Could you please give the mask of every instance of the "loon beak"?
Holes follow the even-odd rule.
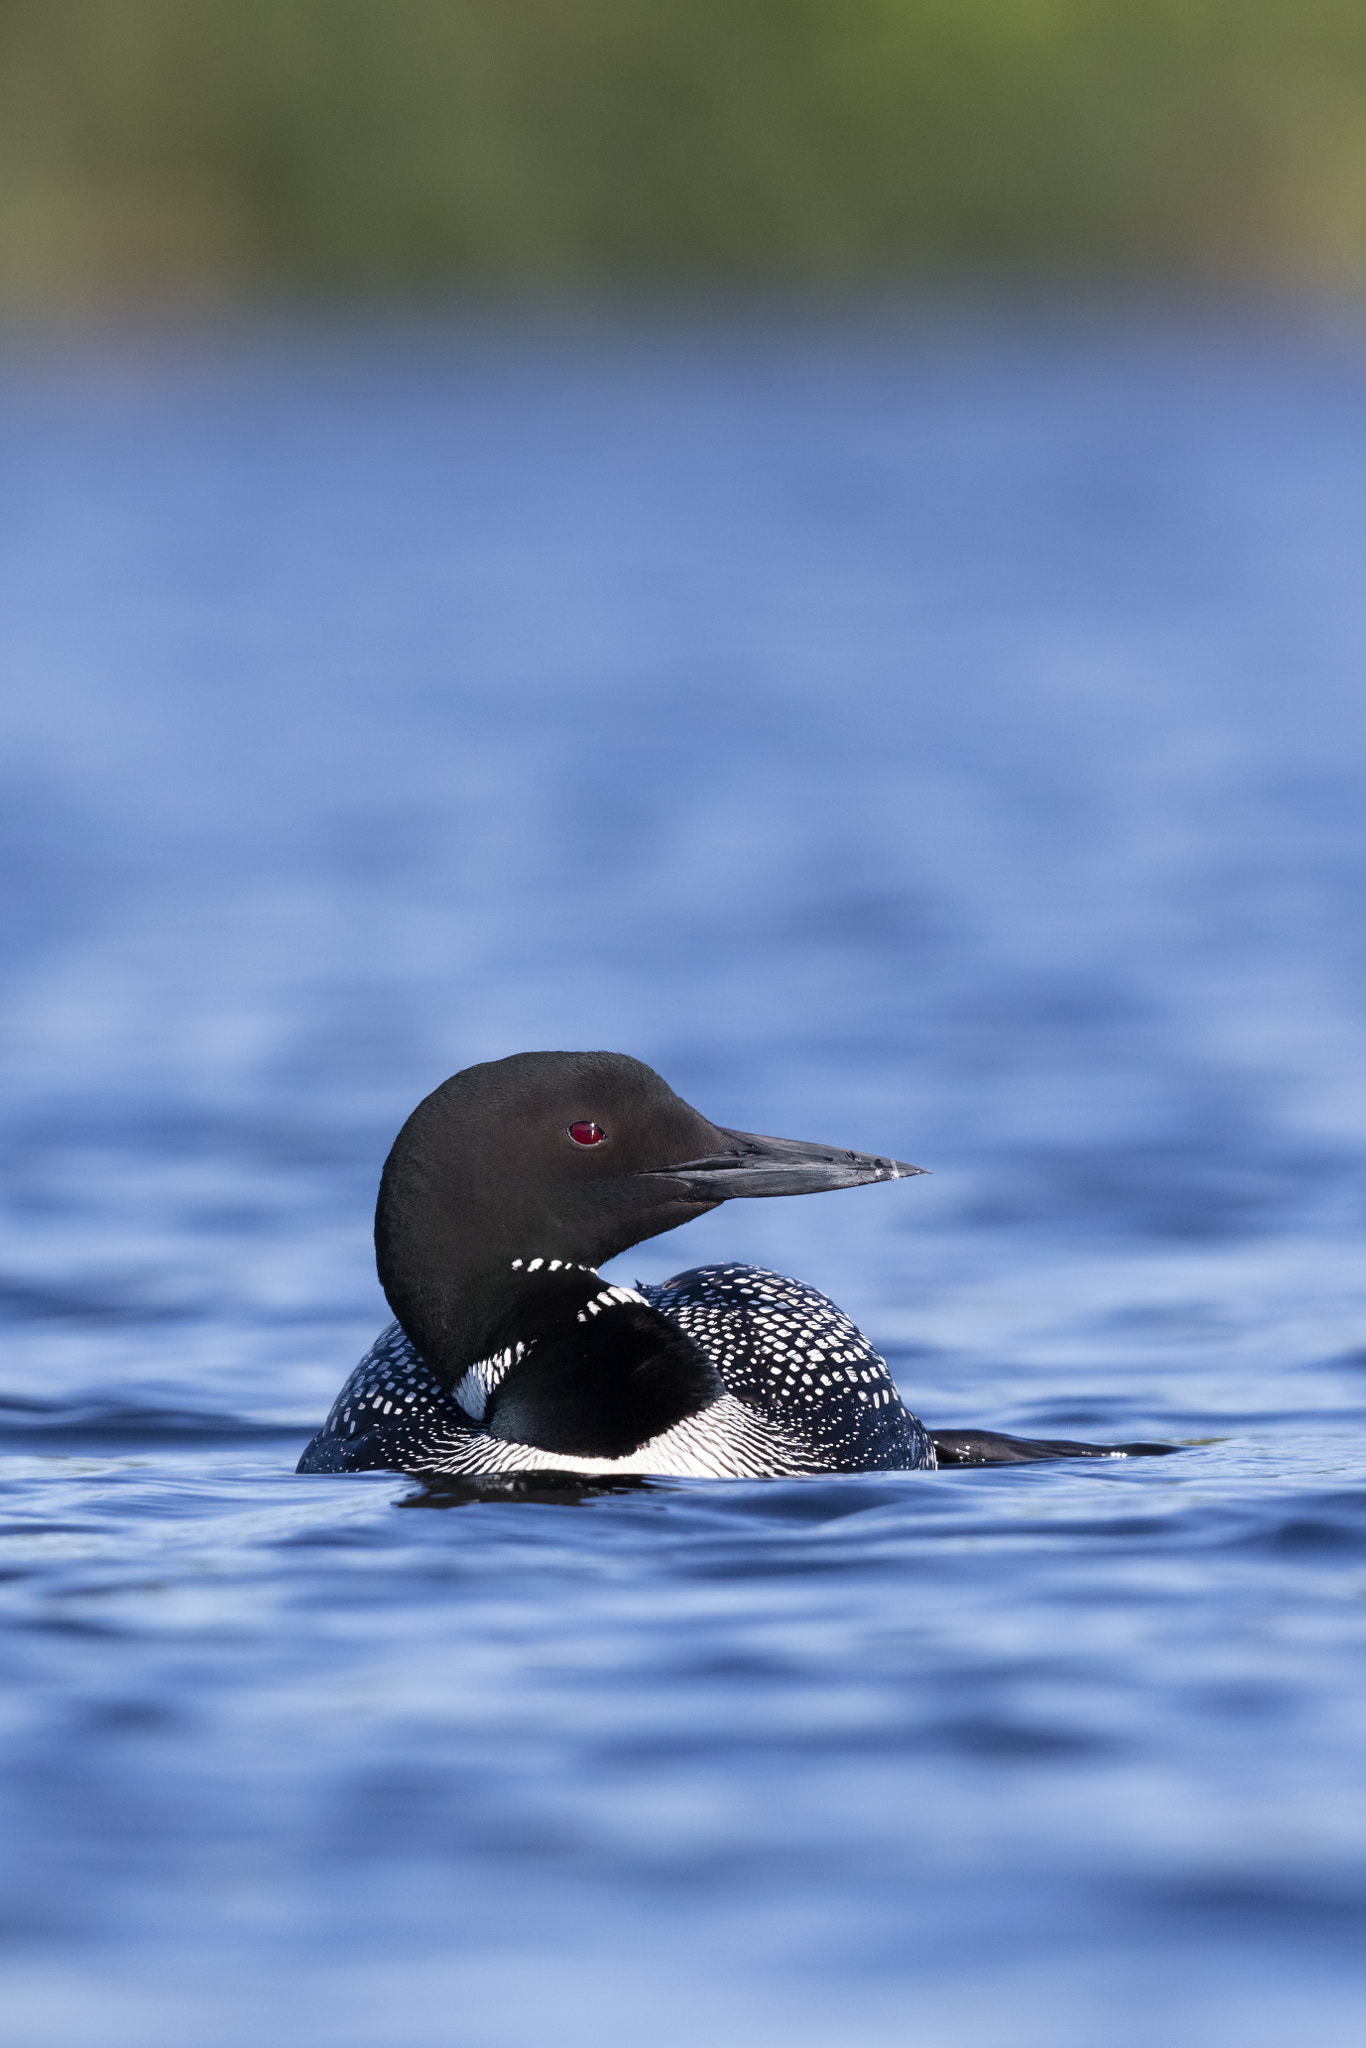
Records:
[[[803,1194],[906,1178],[928,1170],[892,1159],[822,1145],[722,1129],[721,1136],[734,1142],[738,1150],[679,1163],[645,1176],[682,1182],[694,1194],[711,1203],[739,1197],[763,1197]]]

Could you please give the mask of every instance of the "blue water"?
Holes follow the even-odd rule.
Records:
[[[0,1531],[3,2003],[13,2048],[525,2047],[526,2042],[1000,2048],[1359,2042],[1366,2010],[1366,341],[1352,324],[1210,316],[919,315],[887,309],[291,326],[10,348],[0,375],[3,721],[4,1510]],[[1173,1460],[766,1483],[696,1482],[475,1502],[390,1476],[297,1479],[295,1457],[384,1317],[367,1238],[379,1161],[413,1102],[471,1060],[555,1045],[634,1052],[718,1122],[894,1153],[934,1177],[801,1201],[735,1203],[612,1269],[651,1280],[716,1256],[759,1260],[822,1286],[879,1342],[927,1423],[1185,1444]]]

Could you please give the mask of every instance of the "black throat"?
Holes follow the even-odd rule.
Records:
[[[563,1454],[612,1458],[625,1457],[717,1399],[725,1390],[719,1374],[689,1337],[636,1293],[581,1268],[552,1270],[531,1259],[517,1279],[495,1333],[495,1357],[511,1360],[492,1388],[482,1422],[492,1436]]]

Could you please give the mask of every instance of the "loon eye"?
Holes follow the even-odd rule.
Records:
[[[606,1133],[595,1121],[579,1121],[568,1127],[568,1134],[575,1143],[582,1146],[594,1146],[604,1141]]]

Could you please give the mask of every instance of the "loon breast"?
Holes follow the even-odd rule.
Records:
[[[454,1390],[432,1371],[396,1322],[384,1331],[348,1380],[325,1423],[300,1460],[299,1471],[395,1470],[429,1475],[470,1475],[541,1471],[707,1477],[748,1477],[933,1467],[936,1461],[931,1437],[902,1402],[885,1363],[848,1317],[814,1288],[753,1266],[701,1267],[638,1291],[606,1286],[596,1298],[606,1314],[617,1304],[645,1303],[692,1342],[716,1371],[722,1390],[715,1399],[623,1457],[572,1455],[498,1437],[480,1425],[501,1380],[530,1349],[518,1343],[469,1369]]]

